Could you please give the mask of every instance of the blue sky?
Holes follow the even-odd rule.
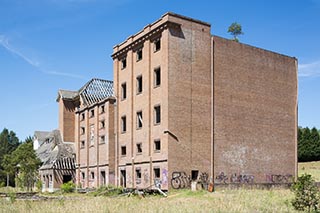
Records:
[[[164,0],[158,1],[124,0],[0,0],[0,86],[1,92],[0,115],[0,131],[5,127],[16,132],[21,141],[28,136],[32,136],[35,130],[52,130],[58,128],[58,106],[55,100],[59,89],[77,90],[93,77],[108,79],[113,79],[111,54],[113,46],[123,41],[130,35],[140,30],[146,25],[156,20],[168,11],[177,13],[211,23],[212,29],[212,34],[224,37],[231,38],[227,31],[228,26],[235,21],[241,23],[244,33],[240,38],[241,42],[262,48],[298,58],[299,62],[299,125],[320,128],[320,29],[319,25],[320,15],[320,0],[226,0],[222,1],[208,0]]]

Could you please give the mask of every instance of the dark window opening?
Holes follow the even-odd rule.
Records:
[[[154,115],[155,113],[154,118],[155,119],[154,122],[155,124],[159,124],[161,121],[161,110],[160,106],[155,106],[154,109]]]
[[[160,50],[161,46],[161,44],[160,39],[158,39],[154,41],[154,52],[156,52]]]
[[[85,148],[85,141],[83,140],[82,139],[80,148]]]
[[[100,107],[100,112],[101,114],[105,112],[105,106],[103,105],[101,106]]]
[[[122,116],[121,119],[121,130],[123,133],[126,132],[126,116]]]
[[[121,98],[122,100],[126,99],[127,94],[126,91],[126,83],[123,83],[121,86]]]
[[[85,179],[85,172],[81,172],[82,181],[83,180]]]
[[[126,146],[121,146],[121,155],[124,156],[126,155]]]
[[[81,116],[81,120],[82,122],[85,118],[85,113],[82,113]]]
[[[199,172],[198,170],[192,170],[191,173],[191,179],[193,180],[197,180]]]
[[[136,179],[141,179],[142,173],[141,175],[141,170],[142,169],[138,168],[134,171],[136,171]]]
[[[100,122],[100,129],[104,129],[105,127],[105,121],[104,120]]]
[[[142,92],[142,76],[139,76],[136,78],[137,82],[137,94],[143,93]]]
[[[160,140],[155,140],[154,143],[154,147],[155,151],[160,151],[161,149],[161,144]]]
[[[138,61],[142,60],[142,49],[141,49],[137,51],[136,54],[136,61]]]
[[[94,172],[91,172],[91,179],[94,180],[95,179],[95,175]]]
[[[106,185],[106,175],[105,171],[102,171],[100,172],[101,176],[101,185]]]
[[[138,111],[140,112],[137,112],[137,126],[138,130],[140,127],[141,129],[143,124],[142,115],[142,111]]]
[[[72,176],[70,175],[63,175],[63,183],[68,183],[66,182],[72,181]]]
[[[124,187],[125,189],[126,187],[126,170],[120,170],[121,175],[120,182],[120,186]]]
[[[154,86],[156,87],[160,86],[161,82],[161,71],[160,67],[155,69],[154,70]]]
[[[85,134],[85,127],[81,127],[80,134],[83,134],[81,135]]]
[[[121,61],[121,69],[125,69],[127,65],[126,57],[125,59],[124,57]]]
[[[103,135],[104,136],[100,136],[100,143],[105,143],[105,136]]]
[[[137,147],[137,153],[142,153],[142,144],[140,143],[136,145]]]
[[[94,109],[93,109],[91,110],[90,111],[90,117],[94,117]]]
[[[154,168],[154,177],[155,179],[159,179],[160,177],[160,168]]]

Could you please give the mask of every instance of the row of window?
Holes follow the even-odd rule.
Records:
[[[106,143],[106,136],[104,135],[100,136],[99,137],[99,144],[103,144]],[[85,140],[81,140],[80,143],[80,148],[83,148],[81,149],[85,148],[85,144],[86,144]],[[90,145],[93,145],[94,144],[94,140],[91,140],[90,138]]]
[[[105,184],[106,182],[106,173],[105,171],[101,171],[100,174],[100,179],[102,184]],[[90,180],[94,180],[95,178],[95,172],[91,171],[90,174]],[[81,172],[81,179],[84,180],[85,180],[86,177],[85,172]]]
[[[105,120],[101,120],[100,122],[99,120],[99,129],[104,129],[105,127]],[[85,134],[85,127],[80,127],[80,134],[83,135]],[[92,124],[91,126],[93,126]]]
[[[160,86],[161,82],[161,71],[160,67],[158,67],[154,69],[154,86],[155,88]],[[142,93],[143,91],[143,80],[142,75],[140,75],[136,77],[136,93],[137,95]],[[126,82],[125,82],[121,84],[121,100],[125,100],[127,97],[127,87]]]
[[[161,150],[161,143],[160,139],[156,139],[155,141],[154,139],[154,152],[160,152]],[[142,143],[137,143],[136,146],[136,153],[138,154],[142,154]],[[121,156],[126,156],[127,152],[125,144],[124,146],[121,146]]]
[[[159,167],[155,167],[153,170],[154,177],[155,179],[159,179],[160,177],[160,169]],[[136,168],[135,171],[136,180],[138,181],[140,180],[142,176],[141,169],[142,168]],[[139,183],[141,182],[137,182]]]
[[[157,125],[161,123],[161,107],[160,105],[156,105],[155,107],[154,105],[154,125]],[[138,111],[136,114],[136,127],[137,129],[141,129],[143,126],[143,115],[142,111]],[[125,133],[127,130],[127,120],[125,115],[121,117],[121,133]]]
[[[106,106],[102,105],[100,106],[99,107],[99,113],[101,114],[105,113],[105,107]],[[95,116],[95,110],[93,109],[91,109],[89,113],[89,117],[91,118]],[[80,121],[86,120],[85,119],[85,112],[84,112],[82,113],[81,113],[80,117]]]
[[[156,52],[160,50],[161,48],[161,41],[159,37],[158,39],[154,40],[153,43],[153,48],[154,52]],[[142,60],[143,58],[143,53],[142,48],[135,50],[136,54],[136,60],[137,62]],[[127,61],[126,57],[125,57],[121,59],[121,68],[122,70],[126,68],[127,66]]]

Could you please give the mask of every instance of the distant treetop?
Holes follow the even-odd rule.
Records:
[[[228,29],[228,33],[229,33],[234,37],[233,40],[238,42],[239,41],[238,36],[244,34],[242,31],[242,28],[241,24],[240,24],[236,22],[235,22],[231,24]]]

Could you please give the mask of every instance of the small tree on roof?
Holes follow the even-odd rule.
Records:
[[[228,29],[228,33],[229,33],[234,37],[233,40],[237,42],[239,42],[238,36],[244,34],[242,31],[242,27],[241,24],[240,24],[236,22],[235,22],[231,24]]]

